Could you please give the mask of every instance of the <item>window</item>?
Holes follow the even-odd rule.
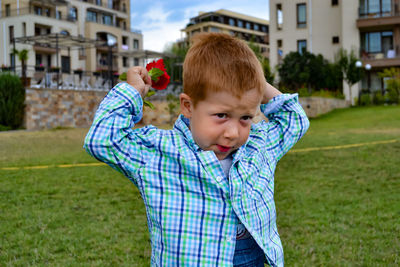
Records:
[[[363,52],[368,53],[382,53],[385,55],[387,54],[389,50],[393,50],[393,32],[391,31],[386,31],[382,32],[372,32],[362,33],[361,38],[361,48]]]
[[[51,12],[49,8],[46,8],[44,11],[45,15],[48,17],[52,16],[51,15]]]
[[[100,0],[96,0],[96,5],[102,6],[100,5],[102,5],[102,1]]]
[[[62,12],[61,11],[57,11],[56,15],[56,19],[57,19],[61,20],[62,18]]]
[[[97,13],[89,10],[87,12],[87,21],[96,22],[97,22]]]
[[[26,37],[26,24],[24,21],[22,24],[23,32],[23,36]]]
[[[14,53],[10,53],[10,60],[11,66],[14,70],[15,68],[15,54]]]
[[[14,26],[9,26],[9,42],[11,43],[13,41],[14,37]]]
[[[276,16],[277,30],[282,30],[283,26],[283,19],[282,4],[277,4],[276,7]]]
[[[135,39],[133,41],[133,48],[135,49],[139,49],[139,40]]]
[[[77,20],[77,8],[75,7],[71,7],[69,11],[69,19],[74,21]]]
[[[246,29],[251,29],[251,23],[250,22],[246,22]]]
[[[338,0],[332,0],[331,2],[332,6],[337,6],[338,4]]]
[[[42,15],[42,8],[40,7],[35,6],[34,9],[34,13],[37,15]]]
[[[243,21],[242,20],[238,20],[237,22],[237,26],[243,28]]]
[[[229,25],[234,26],[235,26],[235,20],[233,18],[229,18]]]
[[[339,42],[339,36],[335,36],[333,37],[332,38],[332,43],[334,44],[338,44]]]
[[[10,4],[6,4],[5,7],[5,14],[7,17],[11,15]]]
[[[277,41],[277,47],[280,48],[282,47],[282,41],[283,40],[279,39]]]
[[[139,59],[138,58],[134,58],[134,66],[138,66],[139,64]]]
[[[41,54],[37,54],[36,52],[35,59],[35,65],[38,66],[42,64],[43,64],[42,61],[42,56]]]
[[[258,24],[254,24],[254,29],[255,31],[259,31],[259,25]]]
[[[220,29],[215,27],[210,27],[210,32],[220,32]]]
[[[301,54],[303,54],[304,50],[305,52],[307,48],[307,41],[305,40],[298,40],[297,43],[297,51]]]
[[[307,23],[306,12],[306,4],[302,3],[303,4],[297,4],[297,27],[300,28],[305,28]]]
[[[41,35],[41,29],[39,27],[35,27],[35,36]]]
[[[103,24],[108,25],[112,25],[112,19],[110,15],[103,15]]]
[[[70,73],[70,57],[68,56],[61,56],[61,69],[62,73]]]
[[[124,67],[128,67],[128,58],[126,57],[122,57],[123,68]]]
[[[360,0],[360,8],[359,6],[360,17],[378,17],[387,16],[391,14],[391,0]]]

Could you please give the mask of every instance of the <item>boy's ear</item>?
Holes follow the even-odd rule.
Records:
[[[193,103],[191,99],[187,94],[183,93],[181,93],[179,97],[180,99],[180,105],[181,113],[187,118],[191,118],[193,109]]]

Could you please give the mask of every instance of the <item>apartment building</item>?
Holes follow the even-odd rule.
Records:
[[[229,34],[235,36],[248,42],[252,41],[252,42],[260,47],[264,56],[268,57],[269,49],[269,38],[268,34],[269,24],[268,20],[263,19],[250,16],[230,11],[223,9],[210,12],[199,12],[199,15],[190,19],[190,21],[185,28],[181,30],[187,36],[182,41],[184,45],[189,45],[191,37],[197,33],[202,32],[220,32]]]
[[[113,71],[125,71],[129,66],[141,64],[140,59],[126,56],[131,52],[143,49],[143,37],[140,31],[131,30],[130,17],[130,0],[0,0],[0,34],[1,38],[0,47],[0,64],[6,66],[16,66],[17,72],[20,64],[12,53],[14,44],[17,50],[28,49],[28,73],[35,66],[43,66],[48,69],[58,63],[61,68],[62,72],[68,73],[76,69],[82,69],[83,71],[108,70],[109,53],[110,47],[93,45],[80,47],[79,43],[67,48],[61,48],[58,54],[53,46],[46,47],[45,41],[37,45],[19,43],[13,44],[13,38],[34,36],[39,38],[41,35],[46,41],[46,35],[55,33],[65,36],[83,37],[87,39],[102,41],[114,45],[112,49],[114,55],[113,62]]]
[[[270,62],[272,67],[276,67],[289,52],[300,51],[304,48],[315,54],[321,54],[327,59],[332,62],[339,48],[343,48],[349,51],[354,49],[365,67],[368,63],[371,67],[363,81],[352,88],[352,96],[357,96],[360,89],[384,90],[384,81],[376,74],[387,67],[400,67],[400,17],[399,8],[400,0],[276,0],[270,0]],[[344,83],[344,95],[349,99],[349,88]]]

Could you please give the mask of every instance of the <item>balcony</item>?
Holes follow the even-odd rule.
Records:
[[[359,29],[365,28],[372,29],[384,29],[385,27],[397,24],[400,24],[400,15],[399,8],[398,4],[392,1],[390,5],[380,5],[378,0],[376,4],[372,4],[361,6],[359,9],[359,17],[356,23]]]
[[[76,22],[76,18],[74,18],[66,14],[64,14],[56,13],[54,9],[37,9],[31,8],[27,7],[29,8],[23,8],[11,10],[3,10],[1,13],[1,17],[11,17],[15,16],[28,15],[30,14],[42,17],[49,18],[66,21],[72,22]]]
[[[370,64],[373,68],[379,68],[396,67],[400,65],[400,49],[397,45],[396,49],[392,49],[385,51],[374,53],[367,52],[363,50],[360,51],[360,57],[362,61],[366,64]]]

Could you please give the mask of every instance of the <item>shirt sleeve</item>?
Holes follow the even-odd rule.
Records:
[[[267,104],[261,105],[261,110],[268,119],[268,122],[262,122],[260,126],[264,132],[263,134],[266,139],[266,145],[267,153],[271,156],[276,164],[302,136],[306,133],[310,123],[305,113],[298,100],[298,94],[281,94],[270,100]]]
[[[143,101],[138,91],[127,83],[119,83],[108,93],[101,103],[97,111],[92,125],[84,141],[84,149],[91,155],[100,161],[104,162],[125,175],[137,185],[135,177],[136,172],[147,162],[147,158],[154,154],[154,145],[158,130],[153,125],[138,129],[132,129],[135,123],[139,122],[142,117]]]

